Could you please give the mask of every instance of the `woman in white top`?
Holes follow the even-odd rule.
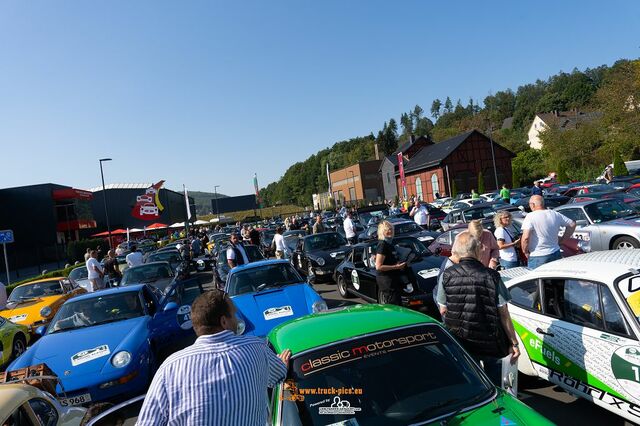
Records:
[[[518,238],[514,240],[516,234],[514,229],[511,225],[512,217],[511,213],[507,211],[502,210],[497,212],[494,218],[495,229],[494,234],[496,238],[499,249],[500,259],[500,265],[505,269],[513,268],[519,266],[519,261],[515,246],[519,243],[520,239]]]
[[[273,239],[273,243],[275,250],[275,255],[277,259],[285,259],[285,245],[283,235],[283,231],[282,227],[278,227],[275,234]]]

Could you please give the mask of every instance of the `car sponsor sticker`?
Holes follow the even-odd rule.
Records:
[[[181,329],[187,330],[192,328],[191,311],[191,305],[184,305],[179,307],[177,311],[176,316],[177,322]]]
[[[22,315],[18,315],[8,318],[9,320],[10,321],[15,323],[18,322],[24,321],[27,317],[29,315],[25,314],[20,314]]]
[[[631,395],[640,395],[640,346],[623,346],[615,351],[611,359],[611,365],[613,373],[620,386]]]
[[[110,354],[110,350],[108,345],[100,345],[100,346],[82,351],[75,354],[71,358],[71,362],[72,366],[76,366]]]
[[[357,270],[354,269],[351,273],[352,284],[355,289],[358,290],[360,289],[360,282]]]
[[[418,275],[424,279],[428,279],[434,277],[436,277],[439,273],[439,268],[430,268],[432,269],[427,269],[419,271]]]
[[[283,317],[292,316],[294,313],[292,307],[288,305],[285,306],[269,308],[263,312],[264,320],[270,320]]]
[[[635,316],[640,317],[640,274],[635,276],[631,277],[625,282],[624,280],[618,283],[619,288]]]

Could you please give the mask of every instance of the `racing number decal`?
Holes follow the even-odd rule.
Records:
[[[640,395],[640,346],[625,346],[617,349],[614,353],[611,359],[611,365],[614,376],[622,388],[627,392],[629,396]]]
[[[353,287],[357,290],[361,289],[360,288],[359,276],[358,275],[357,270],[353,269],[355,270],[352,270],[351,275]]]
[[[177,310],[176,317],[179,327],[184,330],[192,329],[191,312],[191,305],[183,305]]]

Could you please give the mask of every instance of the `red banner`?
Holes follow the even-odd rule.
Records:
[[[401,183],[402,193],[403,193],[403,197],[407,197],[406,183],[405,172],[404,174],[403,155],[400,151],[397,155],[398,165]]]
[[[159,192],[165,180],[162,180],[146,189],[144,194],[136,197],[136,202],[132,211],[132,216],[142,220],[157,220],[164,208],[160,201]]]

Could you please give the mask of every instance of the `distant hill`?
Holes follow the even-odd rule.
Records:
[[[192,191],[188,191],[189,196],[193,197],[196,207],[196,213],[198,216],[203,215],[207,215],[212,213],[211,200],[214,199],[216,194],[208,192]],[[217,193],[217,198],[227,198],[228,196],[224,194]]]

